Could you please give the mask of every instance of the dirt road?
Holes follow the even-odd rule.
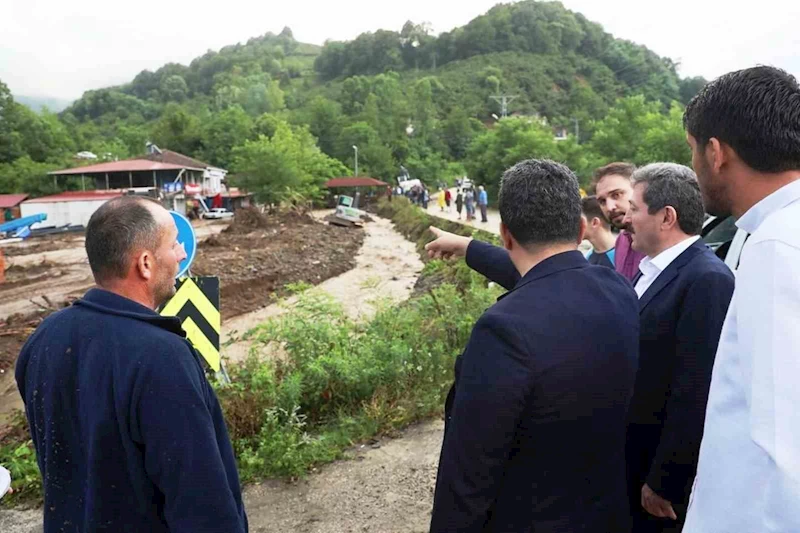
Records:
[[[471,221],[466,221],[466,207],[462,208],[461,219],[456,209],[455,202],[452,200],[450,210],[446,206],[442,212],[437,203],[438,192],[431,195],[431,199],[428,205],[427,213],[430,215],[456,222],[499,235],[500,215],[496,208],[489,208],[487,211],[487,222],[481,222],[480,210],[475,205],[475,219]],[[457,190],[454,188],[450,190],[454,200]]]
[[[354,318],[370,316],[375,310],[373,303],[376,298],[387,298],[395,302],[407,299],[423,266],[414,245],[394,230],[389,220],[374,216],[374,221],[365,224],[365,239],[356,258],[355,268],[321,283],[317,288],[328,293],[344,305],[349,315]],[[236,341],[245,333],[266,320],[283,312],[287,308],[274,304],[260,310],[225,321],[222,343],[227,344],[222,351],[229,362],[241,361],[248,355],[251,343],[245,340]],[[331,211],[324,211],[313,214],[320,219]],[[296,299],[291,297],[287,302],[290,306]]]

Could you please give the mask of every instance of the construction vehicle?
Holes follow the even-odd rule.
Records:
[[[329,224],[346,227],[363,226],[364,218],[368,215],[365,211],[352,207],[354,200],[352,196],[340,195],[338,199],[338,203],[334,213],[326,218]]]
[[[422,187],[422,182],[418,179],[411,179],[407,169],[401,165],[400,167],[401,171],[399,176],[397,176],[397,181],[404,195],[408,193],[414,186]]]

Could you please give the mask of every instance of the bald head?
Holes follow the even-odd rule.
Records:
[[[135,254],[142,250],[157,250],[165,223],[169,223],[169,213],[155,202],[146,198],[133,196],[123,196],[108,201],[93,214],[87,226],[85,246],[91,269],[96,281],[100,285],[115,280],[122,280],[129,274]]]

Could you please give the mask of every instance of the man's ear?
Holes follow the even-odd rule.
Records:
[[[678,226],[678,216],[676,210],[671,206],[666,206],[663,210],[662,229],[670,229]]]
[[[581,216],[580,220],[579,233],[577,242],[579,246],[582,242],[584,240],[587,228],[587,223],[585,218]],[[592,221],[592,226],[594,226],[596,221],[599,223],[598,217],[594,217]]]
[[[704,156],[709,167],[713,170],[715,174],[719,174],[723,166],[729,163],[731,154],[727,153],[730,147],[724,145],[716,138],[711,137],[705,147]]]
[[[154,257],[149,251],[145,250],[137,256],[136,263],[136,270],[138,275],[144,280],[148,281],[153,278]]]
[[[510,232],[504,223],[501,220],[500,225],[500,235],[503,245],[506,250],[511,251],[514,247],[514,242]]]

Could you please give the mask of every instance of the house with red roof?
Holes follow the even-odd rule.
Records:
[[[65,193],[31,200],[23,204],[23,217],[28,212],[48,214],[46,226],[85,225],[92,213],[105,201],[113,197],[132,193],[158,198],[166,208],[182,213],[204,206],[210,206],[214,203],[232,210],[249,204],[250,194],[226,186],[225,179],[227,170],[212,166],[200,160],[169,150],[163,150],[148,142],[146,154],[135,158],[94,164],[50,172],[55,184],[66,178],[80,179],[82,194]]]
[[[2,210],[2,219],[0,223],[20,218],[21,214],[19,205],[29,196],[26,194],[0,194],[0,210]]]

